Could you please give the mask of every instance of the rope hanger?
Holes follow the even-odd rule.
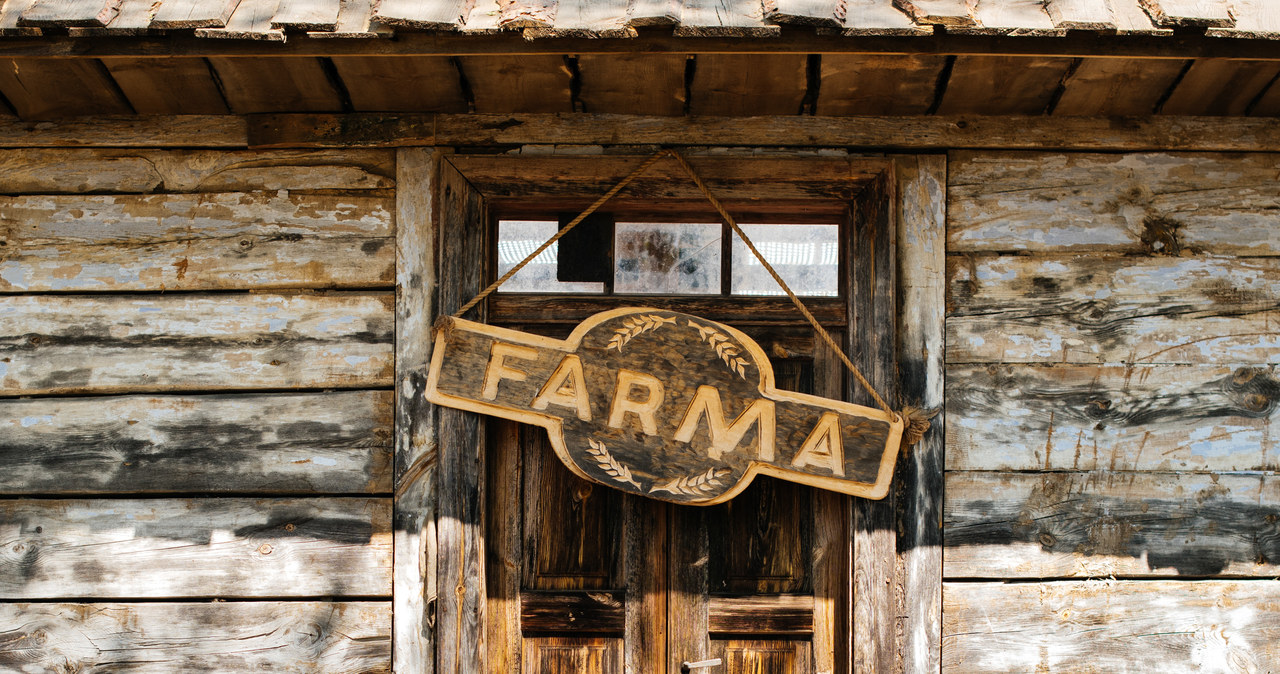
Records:
[[[459,309],[453,316],[459,318],[480,303],[525,266],[615,196],[635,179],[665,157],[671,157],[677,161],[725,222],[743,242],[781,288],[823,341],[835,354],[882,411],[898,420],[904,421],[906,426],[903,437],[904,447],[910,447],[918,442],[930,426],[931,413],[908,406],[900,412],[894,411],[811,312],[757,248],[740,226],[684,157],[674,149],[663,149],[651,156],[564,226],[559,231]]]

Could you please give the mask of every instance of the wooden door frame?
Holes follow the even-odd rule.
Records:
[[[395,672],[468,672],[484,670],[489,649],[485,641],[484,452],[484,425],[475,414],[430,406],[421,398],[433,317],[450,314],[482,288],[485,269],[467,260],[485,259],[489,233],[485,199],[509,197],[498,189],[507,166],[538,164],[521,156],[505,156],[487,164],[440,148],[403,148],[398,152],[397,189],[397,487],[395,529]],[[855,276],[850,308],[875,318],[856,322],[850,339],[872,348],[851,351],[879,387],[897,383],[899,402],[929,408],[942,407],[946,160],[944,155],[848,158],[848,174],[830,177],[821,189],[840,190],[852,176],[878,181],[886,196],[862,215],[875,226],[855,228],[875,252],[865,276]],[[941,571],[942,433],[940,416],[923,442],[900,459],[894,490],[884,502],[859,502],[852,513],[855,535],[853,672],[939,672],[941,641]],[[598,170],[601,160],[621,161],[615,155],[559,157],[559,161],[584,167],[579,186],[585,197],[601,194],[617,178]],[[522,199],[564,195],[564,184],[533,180],[516,189]],[[800,152],[797,157],[734,160],[740,162],[799,161],[813,168],[831,159]],[[725,178],[726,201],[732,203],[732,180]],[[683,189],[671,182],[665,188],[678,197]],[[813,184],[791,186],[812,196]],[[707,176],[715,189],[717,176]]]

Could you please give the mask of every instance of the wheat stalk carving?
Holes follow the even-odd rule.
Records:
[[[616,329],[614,335],[606,346],[621,352],[623,346],[637,336],[645,332],[655,330],[663,325],[676,323],[676,317],[665,317],[653,314],[631,316],[622,323],[624,327]]]
[[[629,468],[619,462],[609,453],[605,444],[592,439],[588,439],[591,448],[586,451],[596,462],[603,472],[615,481],[632,484],[638,489],[642,488],[640,484],[635,481]]]
[[[741,351],[740,347],[731,342],[729,338],[713,328],[689,321],[688,325],[698,331],[702,339],[708,343],[731,370],[737,373],[742,379],[746,380],[745,367],[749,362],[739,355]]]
[[[663,491],[678,495],[695,496],[701,496],[713,491],[721,484],[721,479],[732,471],[728,468],[722,468],[712,467],[705,472],[696,475],[679,477],[662,484],[650,488],[649,493]]]

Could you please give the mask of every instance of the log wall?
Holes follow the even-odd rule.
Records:
[[[943,672],[1199,671],[1268,672],[1280,662],[1280,640],[1274,632],[1280,600],[1280,489],[1275,472],[1280,461],[1280,237],[1280,157],[1273,154],[1131,154],[955,152],[949,157],[944,608]]]
[[[395,194],[394,151],[206,151],[202,150],[16,149],[0,151],[0,470],[0,671],[208,671],[385,672],[391,669]]]

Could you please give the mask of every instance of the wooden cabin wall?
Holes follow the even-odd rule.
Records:
[[[389,671],[391,658],[391,559],[395,208],[393,151],[238,151],[73,149],[0,150],[0,529],[0,671]]]
[[[949,156],[943,672],[1212,671],[1272,671],[1280,659],[1280,432],[1280,156],[1273,154],[1123,154],[964,152]]]

